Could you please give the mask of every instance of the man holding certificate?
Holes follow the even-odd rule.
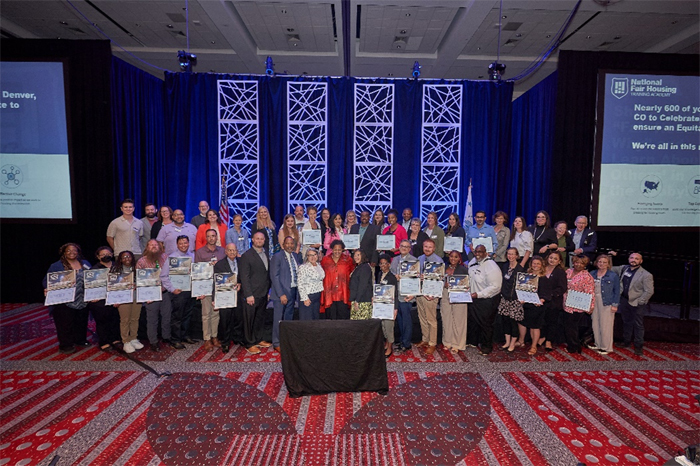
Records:
[[[468,336],[467,341],[472,344],[481,344],[481,355],[491,354],[493,343],[493,325],[497,310],[497,302],[496,297],[500,293],[502,284],[502,275],[499,266],[489,257],[485,246],[481,244],[475,247],[474,253],[475,257],[469,262],[468,269],[470,281],[470,289],[473,302],[469,308],[468,319]]]
[[[295,247],[295,240],[290,236],[283,239],[283,250],[273,255],[270,261],[270,279],[272,286],[270,295],[273,302],[273,307],[274,311],[273,322],[272,343],[275,350],[279,352],[280,341],[279,340],[279,322],[282,320],[292,320],[296,303],[298,299],[298,269],[301,262],[299,254],[294,251]]]
[[[242,320],[238,314],[239,304],[234,307],[228,307],[222,308],[217,306],[216,295],[214,292],[213,298],[213,302],[219,314],[219,320],[218,335],[221,345],[221,349],[224,354],[228,353],[230,347],[230,343],[238,344],[243,342],[242,327]],[[238,251],[235,243],[228,243],[225,249],[226,258],[217,262],[214,266],[214,274],[236,274],[237,280],[236,291],[240,291],[240,280],[238,272]]]
[[[164,300],[169,300],[171,304],[171,336],[170,345],[176,349],[185,349],[182,343],[195,344],[194,340],[189,337],[189,325],[192,313],[193,303],[191,296],[191,282],[189,274],[183,275],[172,274],[170,264],[181,265],[183,269],[189,270],[190,266],[194,259],[194,254],[189,251],[189,237],[182,234],[177,240],[177,249],[169,255],[161,270],[161,284],[167,291],[164,296]]]
[[[161,325],[161,336],[166,341],[170,341],[171,337],[171,304],[169,299],[166,301],[161,298],[161,300],[150,300],[143,303],[147,313],[147,333],[150,345],[150,349],[155,352],[159,352],[160,350],[158,339],[158,325],[160,319]],[[148,241],[142,257],[137,262],[136,269],[157,269],[161,270],[169,258],[163,252],[157,240],[152,239]]]
[[[196,298],[201,301],[202,311],[202,326],[204,343],[204,347],[208,352],[221,345],[218,339],[219,313],[213,309],[211,292],[207,295],[200,295]],[[206,233],[206,245],[196,250],[194,259],[196,263],[201,263],[208,262],[213,266],[219,261],[226,257],[224,248],[216,245],[219,232],[215,229],[209,229]]]
[[[421,328],[422,340],[417,346],[422,347],[427,347],[426,354],[431,355],[436,351],[438,326],[437,319],[437,306],[438,298],[430,296],[421,296],[416,297],[419,320]],[[426,239],[423,244],[423,248],[424,254],[418,258],[422,275],[426,262],[435,262],[433,263],[443,262],[441,257],[435,254],[435,242],[431,239]]]
[[[400,285],[397,300],[397,306],[398,310],[396,320],[396,325],[399,329],[400,339],[400,344],[399,351],[406,351],[410,349],[412,344],[412,330],[413,326],[411,312],[413,298],[408,295],[400,294]],[[403,278],[401,271],[401,262],[418,261],[411,253],[411,244],[409,240],[403,240],[399,247],[399,255],[395,256],[391,261],[390,270],[400,283]],[[407,276],[406,279],[414,278]]]
[[[484,211],[477,211],[474,217],[475,221],[474,225],[470,226],[467,232],[467,242],[470,246],[471,254],[475,254],[475,248],[480,244],[484,245],[489,256],[492,256],[494,252],[498,247],[497,235],[493,227],[485,223],[486,215]]]

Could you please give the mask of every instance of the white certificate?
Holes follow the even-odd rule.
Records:
[[[472,301],[471,293],[469,292],[458,291],[452,292],[452,291],[448,293],[449,297],[449,303],[471,303]]]
[[[472,239],[472,242],[474,249],[479,245],[484,245],[488,254],[493,253],[493,242],[491,236],[486,236],[488,237],[477,237]]]
[[[515,290],[519,301],[521,301],[524,303],[541,304],[540,298],[536,292],[527,291],[519,290]]]
[[[182,291],[191,291],[191,286],[192,288],[191,281],[189,273],[188,275],[170,275],[170,279],[171,283],[175,289],[179,289]]]
[[[582,310],[585,312],[589,312],[593,296],[592,294],[572,290],[567,291],[567,296],[565,306],[573,308]]]
[[[322,243],[321,238],[321,230],[302,230],[302,241],[304,245],[313,245]]]
[[[399,294],[403,296],[417,296],[421,294],[420,285],[420,279],[416,277],[402,277],[399,281]]]
[[[213,282],[213,278],[208,280],[192,280],[192,297],[205,296],[211,296],[212,294]]]
[[[237,306],[237,291],[217,291],[215,297],[214,307],[218,309],[233,308]]]
[[[444,282],[441,280],[423,280],[422,289],[422,294],[425,296],[429,296],[438,298],[442,297],[442,294],[444,286]]]
[[[93,288],[86,288],[84,291],[84,301],[89,302],[93,301],[106,299],[107,293],[106,285],[105,287]]]
[[[70,287],[72,288],[67,288],[52,290],[47,291],[45,301],[45,305],[48,306],[65,303],[69,303],[75,300],[76,287]]]
[[[390,303],[373,302],[372,318],[387,320],[394,320],[394,305]]]
[[[158,301],[162,301],[162,295],[161,286],[159,285],[157,286],[141,286],[137,287],[136,293],[137,299],[137,303],[151,302]]]
[[[453,250],[462,253],[464,249],[464,239],[460,237],[456,237],[446,236],[444,239],[444,246],[443,248],[446,253],[453,251]]]
[[[129,289],[125,290],[109,291],[107,292],[106,305],[122,304],[127,303],[133,303],[133,289]]]
[[[344,235],[343,240],[346,249],[351,250],[359,249],[360,247],[360,235],[358,234],[348,234]]]
[[[396,248],[395,235],[377,235],[377,245],[376,250],[390,250]]]

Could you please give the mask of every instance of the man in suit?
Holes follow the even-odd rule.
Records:
[[[283,243],[282,250],[272,256],[270,263],[271,296],[274,311],[273,322],[272,343],[275,350],[279,352],[280,341],[279,340],[279,322],[282,320],[292,320],[294,312],[295,304],[298,299],[298,267],[302,261],[299,254],[294,252],[295,246],[295,239],[289,236],[284,239]]]
[[[351,227],[350,234],[360,234],[360,249],[363,250],[371,266],[375,267],[378,261],[378,252],[376,248],[376,241],[377,235],[381,234],[380,226],[376,225],[370,223],[371,215],[369,211],[363,211],[360,216],[360,223],[356,224]]]
[[[241,305],[240,300],[237,307],[231,308],[215,308],[219,313],[219,321],[218,332],[221,349],[224,354],[228,353],[230,347],[230,343],[239,344],[243,342],[243,335],[242,320],[238,311]],[[240,292],[240,277],[238,265],[238,251],[235,243],[228,243],[225,249],[226,258],[217,262],[214,266],[214,273],[236,273],[238,282],[237,289]],[[214,291],[213,298],[215,306],[216,304],[216,296]]]
[[[654,292],[654,286],[653,275],[640,266],[643,261],[642,254],[632,253],[628,258],[629,265],[613,267],[613,270],[621,277],[621,295],[618,310],[621,314],[623,322],[623,342],[622,347],[630,347],[634,334],[634,342],[635,354],[643,355],[644,323],[644,316],[647,312],[649,301]]]
[[[595,253],[597,246],[597,233],[588,227],[587,216],[578,216],[575,221],[576,228],[568,231],[574,243],[576,249],[570,253],[570,258],[580,254],[585,254],[590,260],[591,265],[595,260]]]
[[[260,353],[259,347],[271,347],[271,343],[263,341],[265,312],[268,300],[268,292],[270,288],[269,265],[269,259],[267,255],[267,251],[264,247],[265,241],[265,235],[261,232],[256,232],[252,238],[252,247],[243,254],[239,260],[239,278],[241,286],[243,330],[243,343],[249,353],[254,354]]]

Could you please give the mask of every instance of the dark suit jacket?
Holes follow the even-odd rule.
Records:
[[[378,261],[378,252],[376,249],[376,241],[377,235],[381,234],[381,230],[379,226],[373,224],[369,224],[364,234],[360,243],[360,249],[364,251],[369,262],[376,264]],[[359,234],[360,224],[356,224],[351,227],[350,234]]]
[[[291,290],[291,274],[290,265],[286,257],[285,251],[281,251],[274,254],[270,260],[270,279],[272,284],[271,297],[274,300],[278,300],[283,295],[290,296]],[[291,255],[299,267],[301,262],[301,258],[299,254],[292,252]]]
[[[363,302],[371,302],[374,292],[373,287],[374,281],[372,275],[372,269],[367,262],[356,267],[352,273],[350,279],[349,287],[350,289],[350,301]]]
[[[242,299],[246,299],[251,296],[257,298],[266,297],[271,286],[269,273],[260,257],[255,249],[251,247],[238,259],[239,275],[238,279],[241,284],[241,295]],[[267,254],[266,248],[264,253]]]
[[[582,238],[580,246],[586,256],[593,262],[595,258],[595,253],[597,246],[597,233],[589,228],[585,228],[582,233]],[[573,242],[573,236],[577,230],[572,228],[569,232]],[[575,249],[579,246],[575,245]]]
[[[218,261],[214,266],[213,273],[233,273],[230,266],[228,262],[228,257]],[[240,283],[240,264],[239,266],[239,272],[237,276],[237,283]],[[212,295],[212,299],[215,300],[215,286]],[[236,258],[235,261],[238,262],[238,258]],[[240,293],[238,299],[240,302]]]

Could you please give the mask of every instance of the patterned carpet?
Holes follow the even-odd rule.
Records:
[[[159,378],[119,354],[102,352],[95,345],[70,355],[59,355],[52,321],[42,305],[1,305],[0,310],[0,360],[3,368],[0,389],[0,464],[47,464],[58,455],[60,464],[133,465],[488,465],[663,464],[688,444],[700,444],[700,408],[694,396],[700,393],[700,356],[697,345],[649,342],[642,357],[622,348],[606,357],[585,349],[582,355],[571,355],[561,350],[529,357],[523,348],[509,354],[498,350],[485,358],[472,348],[455,356],[442,350],[428,356],[420,349],[388,359],[390,394],[344,393],[298,398],[288,397],[278,354],[269,349],[253,356],[235,346],[228,353],[208,352],[197,344],[179,352],[169,348],[157,354],[144,349],[134,354],[159,372],[170,371],[172,376]]]

